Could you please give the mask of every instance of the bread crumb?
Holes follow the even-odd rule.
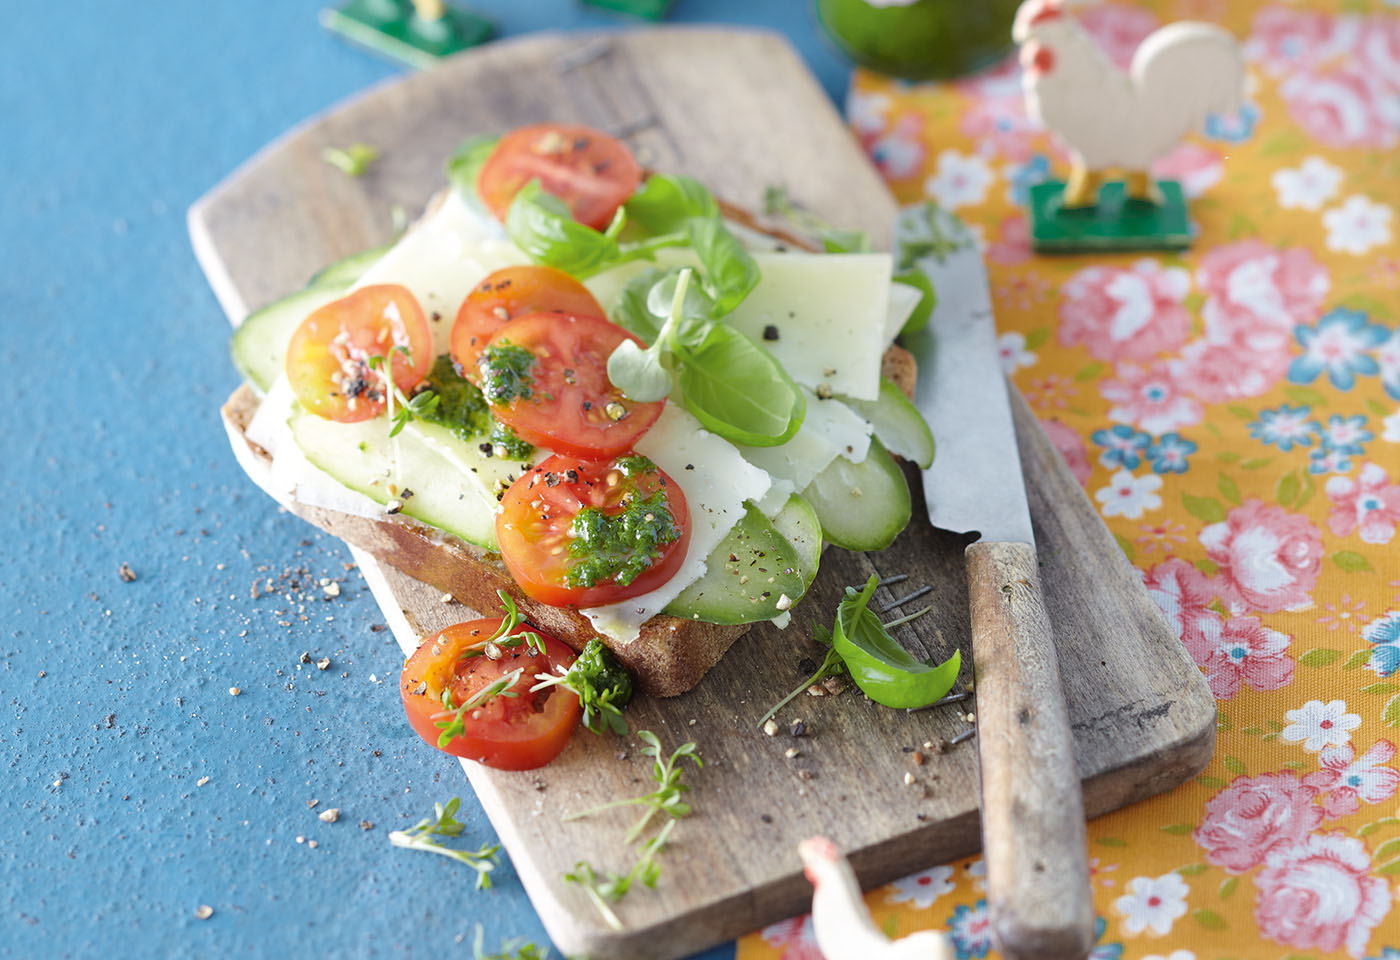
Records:
[[[199,919],[206,920],[213,916],[214,911],[212,907],[206,904],[207,905],[200,905],[195,912],[195,916]]]
[[[318,814],[318,819],[326,823],[333,823],[338,820],[340,812],[338,808],[329,808]]]
[[[771,737],[777,734],[779,727],[777,723],[774,719],[770,718],[764,724],[762,729],[766,735]]]
[[[228,690],[229,695],[235,697],[240,695],[242,691],[239,687],[235,686],[231,686]]]

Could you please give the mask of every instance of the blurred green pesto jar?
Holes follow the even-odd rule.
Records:
[[[819,21],[840,48],[857,63],[884,74],[910,80],[944,79],[959,76],[999,61],[1012,50],[1011,27],[1020,0],[816,0]]]

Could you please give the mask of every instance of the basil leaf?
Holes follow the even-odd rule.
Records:
[[[685,267],[673,267],[668,269],[650,268],[629,280],[623,287],[609,319],[651,344],[654,340],[670,313],[679,276]],[[681,345],[694,349],[703,339],[714,316],[714,303],[696,281],[687,285],[676,329],[677,338]]]
[[[649,235],[672,233],[685,229],[687,221],[695,217],[710,218],[719,217],[717,204],[707,188],[692,178],[683,176],[652,175],[626,203],[625,207],[632,221]]]
[[[806,412],[806,398],[781,365],[766,351],[730,326],[718,323],[711,326],[697,346],[680,350],[681,367],[679,379],[685,406],[707,429],[731,441],[754,446],[776,446],[790,440],[800,427]]]
[[[618,245],[614,239],[574,220],[568,206],[561,200],[543,191],[538,180],[532,180],[516,194],[506,217],[505,228],[510,239],[535,262],[560,269],[575,276],[586,275],[618,256]]]
[[[691,244],[697,254],[715,302],[715,317],[722,317],[731,312],[760,281],[759,268],[754,260],[718,217],[706,219],[692,219],[689,223],[689,233]]]
[[[869,236],[864,230],[829,227],[819,231],[819,237],[826,253],[854,253],[869,252],[873,249]]]
[[[910,709],[929,705],[946,695],[956,681],[961,665],[960,651],[956,651],[942,664],[918,661],[892,637],[878,617],[868,606],[878,583],[878,576],[873,574],[859,593],[847,587],[847,597],[839,604],[833,630],[833,648],[841,655],[855,683],[871,699],[887,707]]]
[[[500,140],[499,135],[481,135],[464,140],[449,157],[446,164],[446,172],[449,182],[467,199],[480,206],[477,184],[481,168],[494,151]]]
[[[923,297],[906,321],[900,331],[900,335],[911,334],[923,329],[927,326],[937,302],[936,292],[928,275],[918,268],[898,274],[892,280],[915,288],[923,292]]]

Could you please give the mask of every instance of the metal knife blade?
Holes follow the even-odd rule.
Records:
[[[956,247],[918,258],[917,264],[930,278],[938,299],[928,327],[904,339],[919,364],[914,402],[931,427],[938,452],[931,467],[923,473],[924,493],[932,525],[957,533],[979,532],[983,541],[1034,543],[1022,472],[983,261],[972,237],[951,215],[936,211],[930,216],[948,220],[966,236]],[[905,210],[896,234],[903,237],[913,228],[905,224],[917,215]],[[941,232],[952,232],[946,222]]]

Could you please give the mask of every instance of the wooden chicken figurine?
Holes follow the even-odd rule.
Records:
[[[1070,153],[1071,169],[1067,183],[1040,184],[1032,190],[1033,246],[1044,251],[1183,248],[1190,243],[1186,209],[1180,185],[1170,180],[1155,184],[1148,170],[1153,162],[1171,151],[1191,131],[1202,127],[1211,113],[1232,118],[1243,101],[1245,69],[1242,54],[1234,36],[1216,25],[1185,20],[1158,28],[1138,46],[1126,74],[1113,64],[1060,0],[1025,0],[1017,11],[1012,37],[1020,46],[1022,82],[1029,115],[1057,134]],[[1124,181],[1105,184],[1107,173],[1121,173]]]
[[[814,837],[803,841],[798,848],[805,874],[814,887],[813,906],[811,915],[814,934],[823,956],[829,960],[955,960],[955,952],[946,935],[936,931],[919,931],[894,942],[876,927],[864,903],[854,872],[833,842],[825,837]]]

